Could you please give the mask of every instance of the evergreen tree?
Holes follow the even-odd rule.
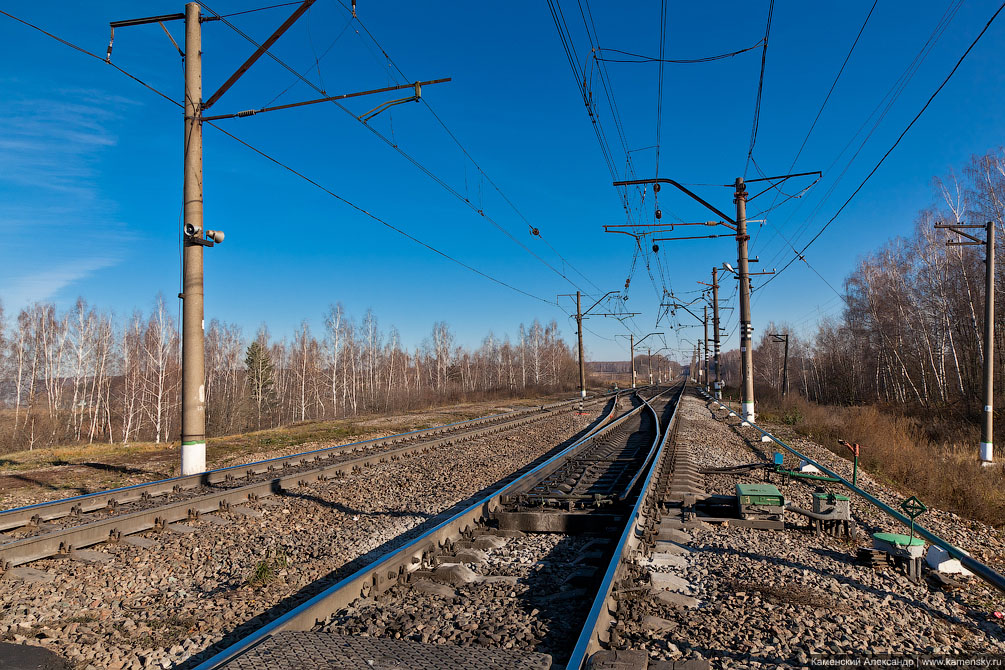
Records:
[[[268,409],[273,399],[274,385],[274,367],[268,350],[259,340],[255,340],[248,346],[245,360],[250,398],[257,408],[258,428],[261,429],[261,419],[263,411]]]

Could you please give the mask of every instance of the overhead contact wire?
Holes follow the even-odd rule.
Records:
[[[481,271],[441,251],[371,213],[360,206],[340,196],[307,176],[211,122],[204,122],[256,153],[302,179],[336,199],[381,224],[442,257],[491,281],[514,291],[549,305],[556,306],[556,303],[525,291]],[[121,73],[178,107],[183,107],[182,104],[120,67],[85,49],[1,9],[0,13],[29,27],[83,54],[108,64]]]

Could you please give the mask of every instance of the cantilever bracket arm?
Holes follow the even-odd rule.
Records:
[[[364,123],[392,106],[408,102],[418,102],[421,98],[421,83],[417,81],[414,85],[414,95],[404,98],[387,101],[381,104],[357,118]]]
[[[679,308],[684,310],[698,321],[704,323],[704,319],[700,318],[695,314],[685,305],[681,303],[677,302],[676,304],[672,303],[663,303],[661,306],[667,307],[669,309],[673,309],[675,310]]]
[[[985,245],[987,241],[975,236],[960,229],[966,228],[971,229],[976,228],[985,229],[987,225],[979,224],[948,224],[936,223],[934,228],[941,229],[947,229],[963,238],[967,238],[972,241],[967,242],[963,241],[955,241],[947,240],[947,246]]]
[[[626,231],[618,230],[611,230],[610,228],[614,226],[606,225],[604,227],[604,232],[609,233],[615,233],[624,234],[633,237],[638,244],[639,239],[638,235]]]
[[[204,110],[209,108],[236,83],[239,78],[292,26],[311,6],[317,0],[305,0],[271,36],[256,49],[252,54],[224,83],[210,98],[203,103],[202,108]]]
[[[640,340],[634,343],[637,348],[641,343],[643,341],[649,337],[649,336],[656,335],[664,335],[664,333],[660,332],[652,332],[654,333],[650,333],[645,336]]]
[[[725,220],[722,224],[736,231],[736,223],[734,219],[721,211],[679,183],[673,180],[665,178],[657,178],[655,179],[648,179],[621,181],[612,182],[614,186],[622,186],[661,183],[666,183],[675,187],[693,199],[697,201],[721,217]]]
[[[452,81],[452,77],[399,85],[364,91],[348,93],[281,105],[247,110],[235,113],[201,117],[204,122],[234,118],[244,118],[271,111],[282,110],[316,104],[324,102],[338,101],[351,98],[422,86],[438,84]]]
[[[581,316],[585,317],[590,311],[598,305],[606,298],[611,295],[618,294],[620,291],[612,291],[608,292],[594,303],[593,305],[583,312]]]

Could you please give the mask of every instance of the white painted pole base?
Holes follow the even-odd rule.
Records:
[[[206,471],[206,445],[203,441],[202,443],[186,444],[182,444],[181,469],[181,476],[199,474]]]
[[[755,421],[754,406],[754,402],[742,402],[742,412],[743,418],[747,421],[752,423]]]
[[[993,462],[993,444],[988,442],[980,442],[980,458],[985,464],[989,464]]]
[[[584,399],[587,397],[587,393],[586,390],[581,390],[581,398]]]

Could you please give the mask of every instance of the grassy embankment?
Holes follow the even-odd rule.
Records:
[[[978,460],[979,427],[956,417],[942,416],[934,412],[922,417],[897,414],[894,410],[875,406],[827,406],[815,404],[793,393],[786,400],[770,393],[761,393],[757,398],[759,419],[789,426],[796,433],[823,445],[841,457],[850,459],[851,453],[838,443],[838,438],[861,445],[859,466],[875,478],[908,495],[916,495],[927,504],[999,527],[1005,525],[1005,464],[982,468]]]
[[[179,475],[180,444],[176,441],[166,443],[136,442],[126,445],[118,443],[69,444],[0,454],[0,500],[7,497],[3,495],[26,486],[75,494]],[[300,422],[274,428],[210,438],[207,442],[207,465],[212,468],[245,462],[282,452],[293,452],[381,435],[401,433],[498,413],[499,401],[440,406],[399,413],[392,416],[364,415],[344,419]],[[506,399],[501,402],[509,406],[530,406],[556,399],[555,397]],[[560,399],[568,399],[568,394],[560,394]]]

